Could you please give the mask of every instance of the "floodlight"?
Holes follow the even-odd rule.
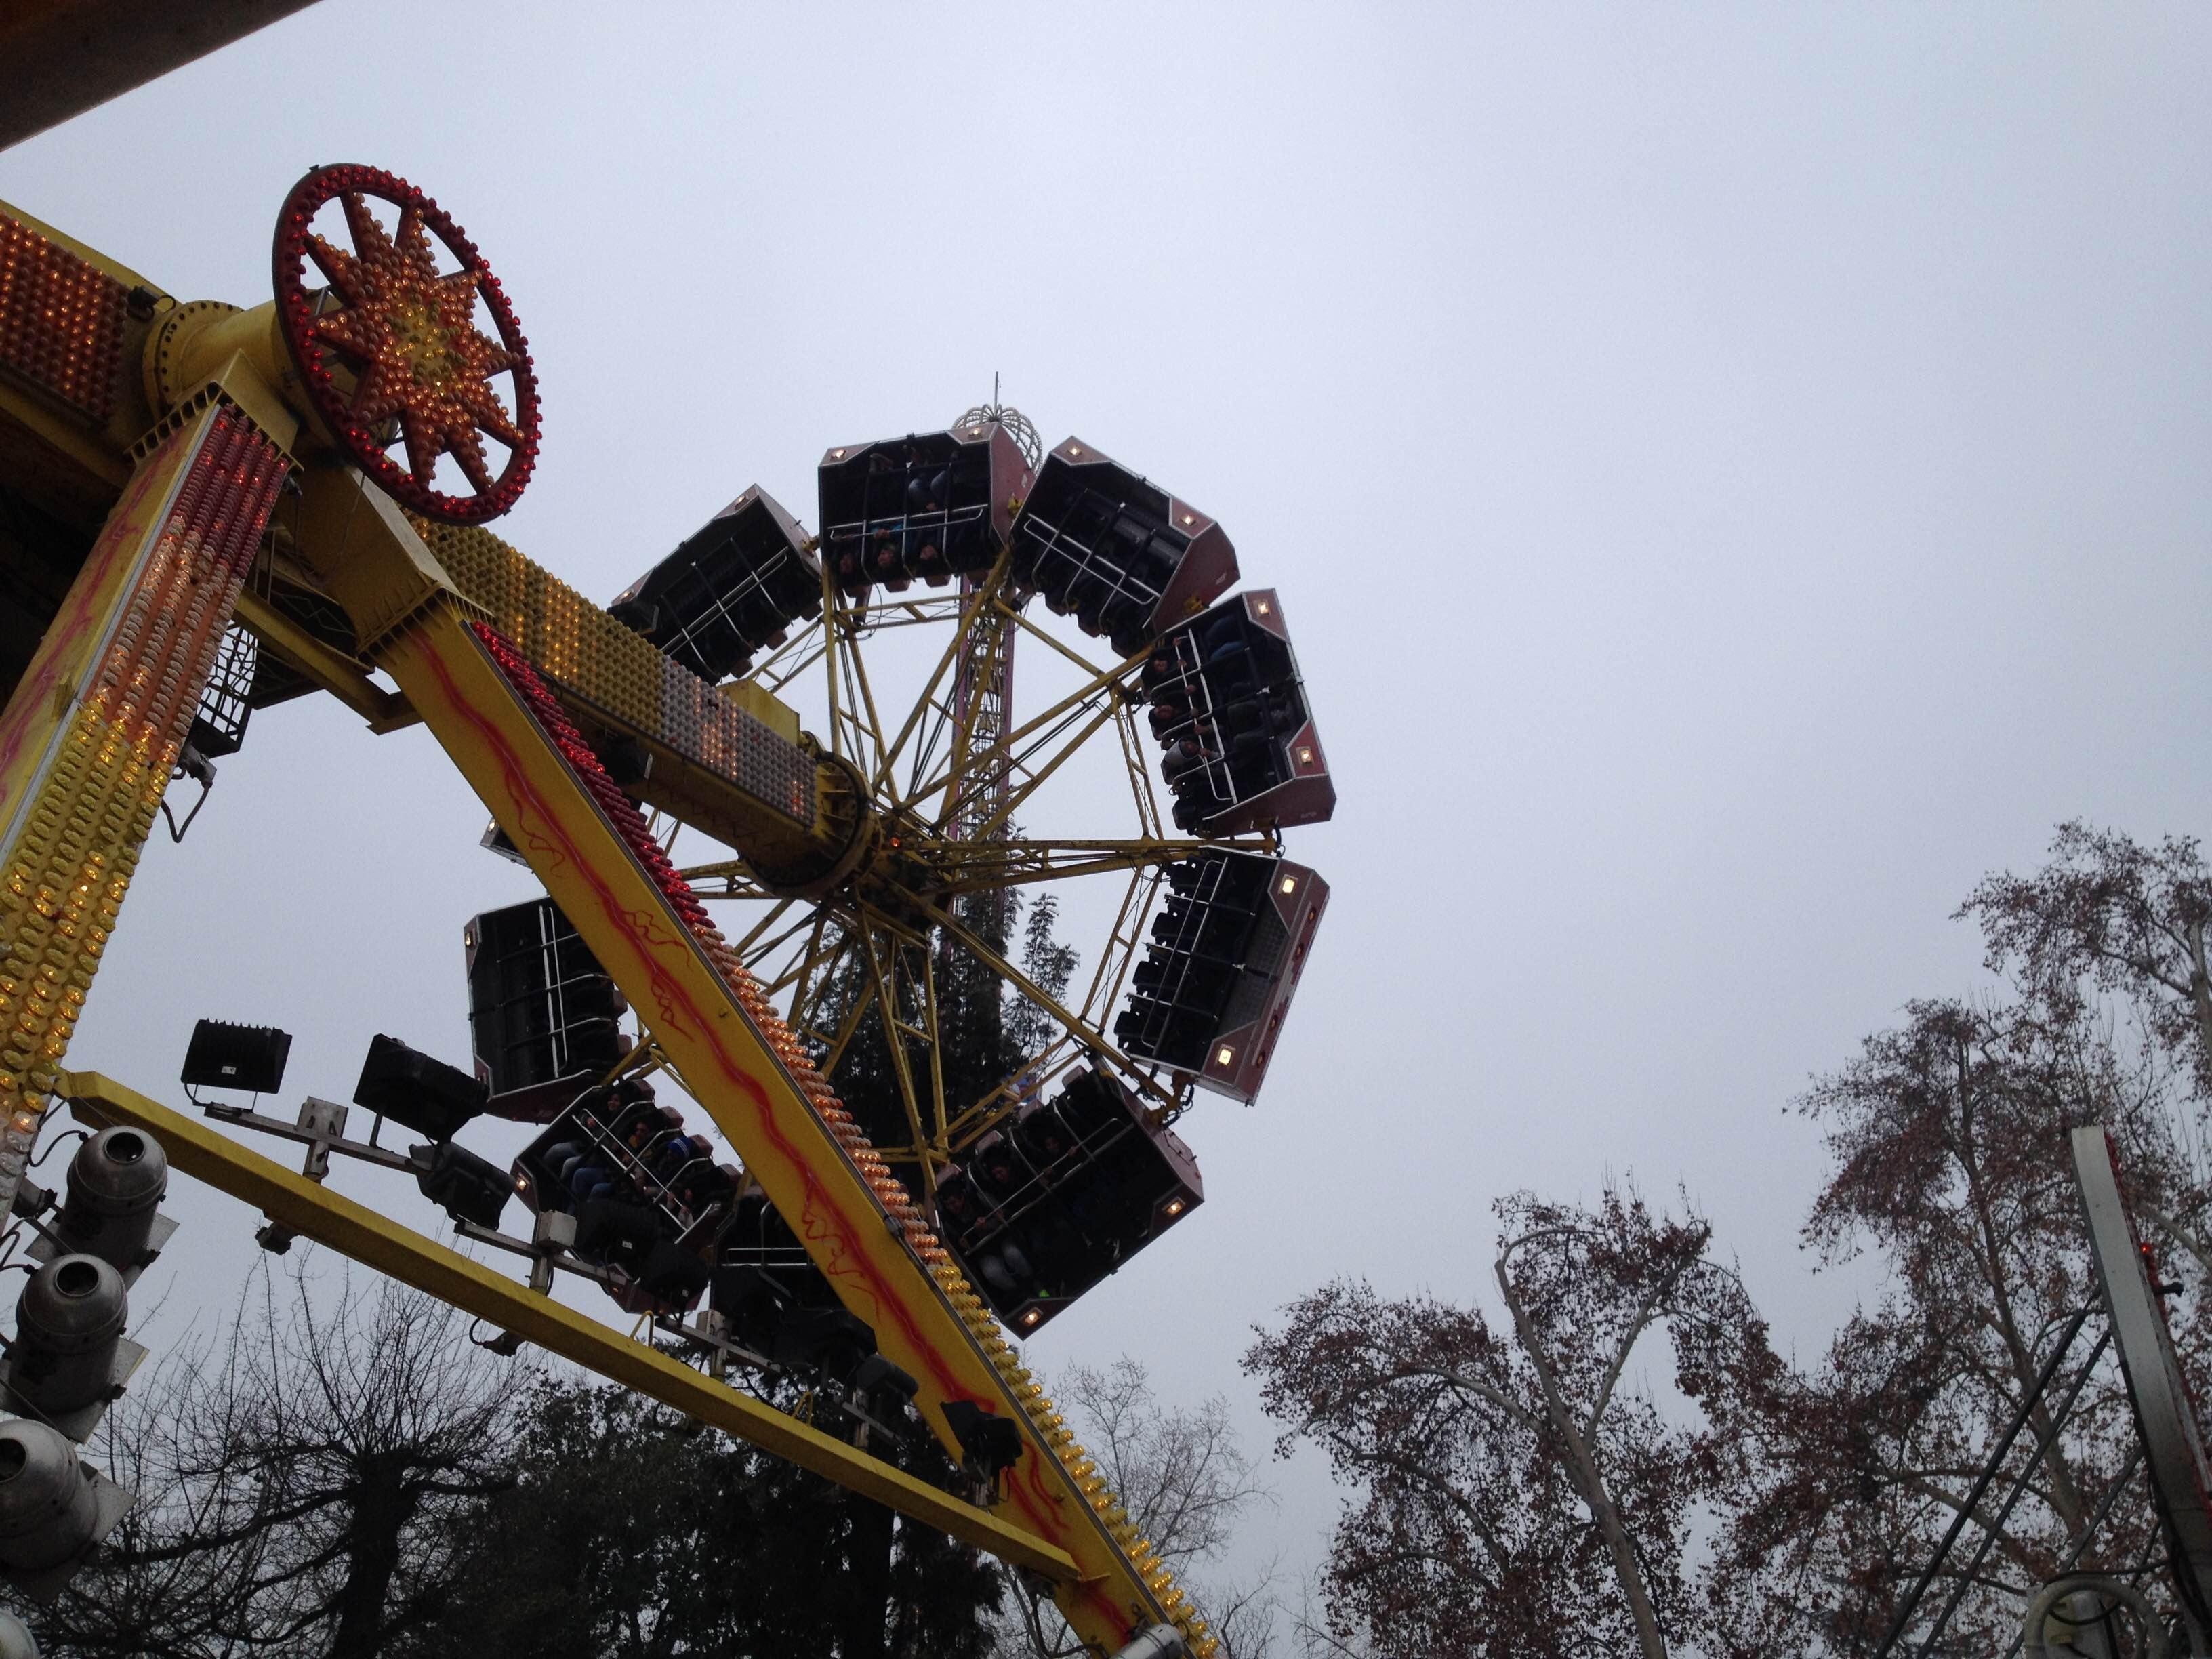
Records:
[[[211,1087],[270,1094],[280,1087],[292,1040],[291,1034],[272,1028],[254,1027],[204,1018],[197,1023],[185,1056],[181,1080],[186,1088]]]
[[[168,1165],[162,1148],[151,1134],[132,1126],[114,1126],[97,1133],[82,1144],[70,1163],[66,1176],[67,1195],[53,1230],[64,1249],[97,1256],[126,1276],[149,1261],[167,1236],[157,1241],[158,1208],[165,1195]]]
[[[7,1389],[19,1409],[52,1421],[73,1438],[82,1440],[96,1423],[99,1411],[118,1394],[129,1371],[145,1354],[134,1344],[125,1346],[128,1294],[118,1270],[95,1256],[72,1254],[56,1256],[33,1272],[15,1306],[16,1331],[9,1346],[5,1365]]]
[[[0,1422],[0,1574],[41,1606],[52,1601],[94,1548],[119,1522],[132,1502],[131,1494],[79,1460],[70,1442],[55,1428],[28,1419]]]
[[[1012,1467],[1020,1458],[1024,1443],[1019,1426],[1011,1419],[994,1415],[970,1400],[946,1401],[942,1408],[946,1421],[963,1449],[967,1461],[981,1473],[985,1480],[994,1482],[1000,1473]]]
[[[489,1229],[496,1229],[513,1189],[507,1172],[454,1142],[446,1141],[428,1149],[427,1164],[418,1165],[417,1185],[424,1195],[438,1205],[457,1223],[468,1222]]]
[[[485,1110],[485,1088],[480,1080],[384,1034],[374,1036],[353,1097],[353,1103],[429,1137],[434,1143],[445,1143],[465,1123]]]

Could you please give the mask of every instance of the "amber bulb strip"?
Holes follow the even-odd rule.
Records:
[[[122,359],[127,293],[123,284],[93,264],[11,217],[0,214],[0,367],[40,388],[95,422],[105,422],[114,411]]]

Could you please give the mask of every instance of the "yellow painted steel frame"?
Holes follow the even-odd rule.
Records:
[[[96,1127],[126,1123],[153,1134],[174,1167],[258,1209],[288,1229],[622,1384],[1015,1564],[1057,1579],[1075,1577],[1075,1562],[1062,1550],[675,1359],[271,1161],[201,1121],[185,1115],[98,1073],[63,1072],[54,1086],[78,1118]]]
[[[0,1156],[15,1161],[39,1121],[46,1080],[64,1054],[165,789],[288,459],[230,404],[213,399],[179,413],[143,442],[140,463],[0,717]],[[21,1163],[0,1168],[0,1188],[11,1198]]]
[[[716,932],[693,933],[556,746],[524,694],[470,626],[469,611],[398,510],[352,471],[325,466],[306,476],[302,544],[334,594],[353,616],[371,660],[390,675],[649,1027],[657,1043],[715,1121],[849,1309],[873,1328],[882,1352],[918,1380],[917,1407],[957,1459],[961,1450],[943,1411],[948,1402],[971,1401],[1018,1425],[1024,1453],[1005,1478],[1009,1517],[1074,1560],[1074,1575],[1054,1584],[1059,1607],[1084,1641],[1111,1652],[1146,1626],[1170,1622],[1183,1631],[1200,1659],[1215,1650],[1194,1610],[1122,1510],[908,1196],[811,1070],[799,1045]]]

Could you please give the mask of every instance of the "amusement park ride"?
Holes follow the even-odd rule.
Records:
[[[154,1212],[170,1164],[264,1211],[267,1245],[311,1237],[536,1343],[999,1554],[1048,1584],[1074,1631],[1099,1654],[1210,1654],[1215,1644],[1013,1347],[1201,1202],[1197,1164],[1172,1127],[1202,1089],[1249,1102],[1261,1091],[1328,890],[1283,852],[1283,829],[1328,817],[1334,792],[1277,594],[1247,588],[1220,525],[1075,438],[1045,454],[1025,419],[994,402],[937,431],[829,448],[819,465],[818,534],[750,488],[602,609],[484,528],[521,495],[538,455],[540,390],[514,307],[461,227],[420,190],[375,167],[336,165],[302,177],[276,216],[271,300],[252,308],[191,301],[0,204],[0,1201],[39,1237],[1,1385],[18,1418],[0,1427],[0,1564],[34,1593],[62,1582],[123,1499],[74,1452],[125,1370],[125,1290],[161,1241]],[[374,1038],[353,1103],[426,1138],[406,1152],[347,1134],[347,1107],[310,1097],[292,1121],[210,1098],[194,1118],[63,1060],[134,870],[173,781],[209,781],[255,709],[320,690],[384,731],[424,725],[490,810],[486,843],[531,868],[546,896],[476,917],[465,931],[473,1071]],[[1120,894],[1079,994],[1015,963],[1012,896],[1088,877]],[[326,1188],[334,1153],[410,1175],[470,1238],[519,1259],[508,1276]],[[288,1037],[204,1021],[185,1066],[189,1089],[274,1091]],[[981,1080],[940,1028],[975,1000],[1022,1011],[1018,1059]],[[58,1208],[23,1173],[58,1102],[92,1127]],[[1073,778],[1095,805],[1102,766],[1127,823],[1113,836],[1026,834]],[[963,1472],[957,1493],[908,1476],[870,1449],[918,1416]],[[508,1169],[462,1146],[457,1132],[486,1115],[535,1127]],[[596,1283],[635,1324],[618,1329],[548,1294],[561,1273]],[[808,1407],[793,1415],[739,1386],[764,1372],[804,1379]],[[246,1147],[240,1128],[306,1144],[300,1173]],[[678,825],[729,854],[679,871],[669,854]],[[1012,666],[1021,641],[1030,680],[1059,688],[1018,705]],[[896,665],[920,681],[910,703],[890,701]]]
[[[130,1502],[77,1451],[133,1365],[126,1293],[172,1230],[158,1211],[172,1166],[262,1212],[267,1248],[310,1237],[478,1317],[506,1353],[531,1342],[997,1555],[1046,1589],[1091,1653],[1123,1659],[1205,1659],[1218,1645],[1014,1347],[1202,1202],[1197,1163],[1174,1128],[1200,1090],[1249,1102],[1261,1090],[1328,890],[1285,854],[1284,830],[1330,816],[1334,790],[1278,595],[1237,586],[1237,554],[1213,519],[1073,437],[1045,453],[1028,421],[994,400],[940,429],[827,449],[811,533],[758,488],[746,489],[603,609],[485,529],[523,493],[538,457],[541,398],[526,340],[500,281],[449,214],[392,173],[351,164],[310,170],[276,216],[270,301],[191,301],[0,202],[0,1234],[33,1263],[0,1371],[0,1573],[34,1601],[57,1595]],[[64,1060],[132,876],[173,782],[207,787],[258,709],[321,692],[383,732],[424,726],[490,811],[484,845],[528,866],[545,896],[471,919],[462,940],[474,1060],[465,1071],[374,1033],[353,1101],[376,1126],[354,1139],[347,1105],[308,1097],[289,1120],[216,1097],[276,1092],[289,1041],[282,1031],[202,1021],[185,1063],[196,1117]],[[1931,1653],[1955,1607],[1917,1612],[2036,1407],[2053,1435],[2109,1346],[2122,1362],[2191,1651],[2212,1632],[2212,1465],[2102,1131],[2080,1131],[2074,1149],[2106,1332],[2066,1379],[2075,1317],[1881,1650]],[[149,59],[121,0],[68,0],[0,21],[0,61],[59,64],[0,119],[5,144],[302,3],[225,0]],[[1018,894],[1113,892],[1079,991],[1010,947]],[[2138,1586],[2071,1572],[2087,1534],[2030,1604],[2021,1647],[2133,1607],[2150,1654],[2166,1639]],[[404,1176],[506,1273],[327,1187],[334,1155]],[[62,1107],[89,1130],[57,1194],[26,1174]],[[946,1491],[876,1455],[887,1436],[927,1431],[958,1470]],[[486,1118],[528,1126],[505,1168],[461,1143]],[[550,1293],[563,1278],[605,1292],[629,1322],[594,1318]],[[1064,802],[1122,817],[1118,835],[1063,834]],[[727,854],[683,870],[670,855],[679,827]],[[306,1148],[297,1169],[250,1149],[240,1130]],[[35,1650],[0,1613],[0,1659]],[[424,1137],[403,1152],[380,1142],[387,1122]]]

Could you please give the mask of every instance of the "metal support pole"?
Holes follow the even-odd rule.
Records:
[[[1994,1480],[2012,1445],[2045,1391],[2094,1304],[2086,1304],[2075,1313],[2051,1355],[2027,1393],[1935,1553],[1895,1614],[1892,1626],[1876,1651],[1875,1659],[1885,1659],[1894,1649],[1911,1616]]]

